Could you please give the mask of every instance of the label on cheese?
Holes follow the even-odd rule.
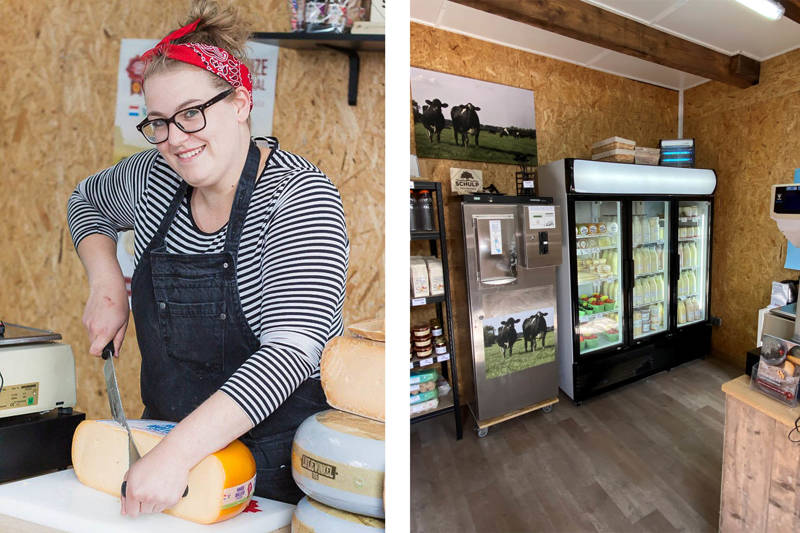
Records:
[[[292,449],[292,463],[294,471],[300,475],[332,488],[348,491],[356,494],[378,498],[382,498],[384,472],[357,467],[352,464],[345,464],[325,458],[320,457],[304,449],[295,442]]]
[[[315,415],[317,421],[328,428],[351,435],[364,438],[383,441],[384,439],[384,424],[373,420],[354,416],[335,410],[326,410]]]
[[[222,509],[225,509],[239,505],[250,499],[255,487],[255,482],[256,478],[254,475],[250,480],[236,486],[225,489],[223,493]]]

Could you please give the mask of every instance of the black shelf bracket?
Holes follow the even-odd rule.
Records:
[[[328,44],[320,44],[320,46],[343,53],[348,56],[349,60],[348,94],[348,104],[351,106],[355,106],[357,101],[358,87],[358,83],[360,68],[360,59],[357,51],[353,49],[344,48]]]

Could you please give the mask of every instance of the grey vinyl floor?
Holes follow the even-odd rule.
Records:
[[[551,413],[534,412],[492,427],[487,437],[479,439],[472,429],[472,419],[465,419],[464,439],[456,442],[454,417],[443,416],[411,426],[411,532],[615,532],[695,532],[718,531],[724,414],[724,395],[721,384],[742,374],[742,370],[715,359],[696,360],[576,405],[563,394]]]

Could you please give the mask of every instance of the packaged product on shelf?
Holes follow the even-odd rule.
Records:
[[[418,324],[412,327],[412,336],[416,338],[417,337],[425,337],[431,335],[431,329],[429,325],[424,323],[422,324]]]
[[[444,294],[444,281],[442,263],[440,259],[433,257],[426,257],[425,259],[428,274],[430,295],[433,296]]]
[[[448,350],[446,338],[441,336],[434,339],[434,350],[435,354],[440,355],[446,354]]]
[[[437,388],[439,393],[439,397],[446,396],[452,389],[449,383],[443,378],[437,381]]]
[[[443,335],[442,326],[439,319],[435,318],[430,320],[431,333],[433,337],[438,337]]]
[[[412,415],[421,413],[426,411],[438,408],[439,400],[437,397],[432,399],[421,403],[415,404],[410,406],[410,410]]]
[[[411,286],[411,296],[414,298],[425,297],[430,296],[428,273],[427,265],[424,260],[418,257],[412,257],[410,260]]]
[[[438,389],[435,388],[431,390],[426,392],[422,392],[410,396],[410,405],[413,405],[426,402],[438,397]]]
[[[437,387],[435,381],[432,380],[421,383],[417,385],[412,385],[411,388],[410,395],[417,393],[421,393],[428,392],[433,390]]]
[[[435,369],[428,368],[426,369],[418,369],[410,372],[410,384],[419,384],[424,383],[430,381],[435,381],[438,375]]]

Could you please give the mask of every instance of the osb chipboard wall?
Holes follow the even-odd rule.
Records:
[[[94,0],[48,2],[45,10],[42,2],[8,0],[0,3],[0,20],[4,21],[3,41],[6,52],[0,62],[1,95],[0,102],[0,185],[0,212],[3,222],[0,251],[0,318],[11,322],[58,331],[72,348],[76,359],[78,383],[78,409],[95,418],[109,416],[100,362],[88,354],[88,341],[81,319],[88,292],[86,276],[70,240],[66,219],[66,201],[79,180],[111,164],[119,46],[121,38],[160,38],[185,18],[190,2],[143,0],[137,2]],[[352,245],[344,318],[346,323],[383,314],[384,68],[383,53],[362,53],[357,107],[347,106],[347,57],[337,52],[281,50],[279,55],[273,132],[284,148],[306,157],[326,172],[341,191]],[[141,414],[138,378],[140,357],[131,320],[118,368],[124,404],[130,416]],[[236,2],[254,31],[289,31],[289,14],[286,0],[245,0]]]
[[[606,137],[619,136],[634,140],[641,146],[657,146],[658,139],[676,136],[678,96],[676,92],[514,49],[412,23],[410,38],[411,66],[527,89],[534,91],[539,165],[566,157],[589,158],[591,144]],[[493,183],[504,193],[515,194],[515,166],[439,159],[420,159],[421,178],[443,182],[450,280],[453,296],[453,314],[460,389],[464,402],[473,397],[471,356],[460,204],[451,194],[449,169],[453,167],[483,170],[484,186]],[[488,102],[472,102],[482,108],[492,104]],[[420,319],[414,310],[411,319],[412,323]],[[412,135],[412,152],[416,149]]]
[[[697,166],[715,169],[717,174],[712,245],[711,313],[722,318],[722,325],[713,329],[712,350],[743,369],[747,351],[756,345],[758,310],[770,303],[771,282],[798,278],[798,271],[784,269],[787,241],[770,216],[770,188],[772,184],[792,182],[794,170],[800,166],[800,49],[762,62],[759,85],[741,90],[712,81],[685,92],[684,135],[696,139]]]

